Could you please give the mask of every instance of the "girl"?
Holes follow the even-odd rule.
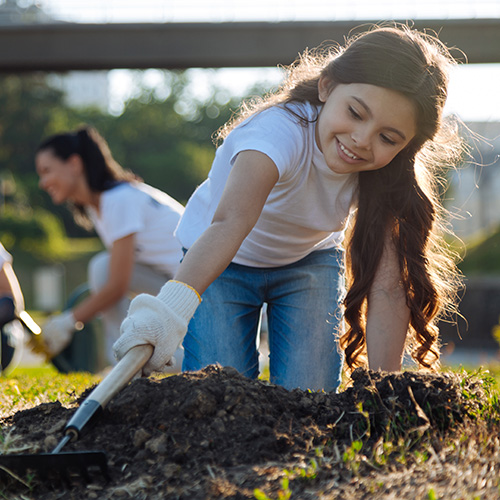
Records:
[[[72,133],[65,133],[47,138],[38,148],[35,160],[41,188],[48,192],[55,204],[67,202],[73,205],[75,220],[85,227],[94,227],[108,250],[93,257],[89,265],[89,283],[91,294],[71,310],[50,318],[43,328],[43,337],[51,356],[55,356],[70,343],[75,330],[82,328],[84,323],[101,314],[104,323],[109,361],[114,361],[111,349],[119,334],[119,326],[126,314],[129,303],[127,294],[140,292],[157,293],[163,284],[174,275],[182,256],[181,247],[173,236],[173,232],[183,212],[183,206],[168,195],[137,180],[132,173],[124,170],[113,158],[106,142],[93,128],[87,127]]]
[[[258,356],[255,343],[261,305],[267,302],[271,381],[289,388],[336,390],[339,386],[344,354],[350,370],[368,361],[371,369],[400,370],[405,345],[411,347],[413,356],[421,367],[436,367],[439,357],[438,334],[435,322],[439,312],[451,309],[457,281],[453,260],[439,249],[443,241],[435,237],[443,213],[438,201],[436,170],[456,159],[461,147],[455,129],[446,136],[442,116],[447,90],[447,72],[453,58],[437,39],[402,26],[375,28],[349,41],[344,48],[329,52],[306,53],[289,70],[288,78],[275,96],[243,107],[239,117],[220,132],[221,143],[208,178],[192,195],[176,233],[187,252],[174,280],[167,282],[157,297],[142,295],[135,297],[114,348],[119,359],[134,345],[149,343],[156,347],[143,372],[162,370],[184,337],[184,370],[195,370],[213,362],[230,365],[252,378],[258,376]],[[348,270],[345,274],[343,241],[349,221],[353,230],[346,247]],[[344,291],[346,275],[350,280],[347,296]]]

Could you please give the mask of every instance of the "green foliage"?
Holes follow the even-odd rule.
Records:
[[[7,170],[22,176],[33,171],[33,153],[41,138],[54,129],[52,121],[54,109],[63,108],[63,97],[61,92],[50,87],[42,74],[21,75],[15,74],[0,75],[0,109],[2,109],[2,118],[0,126],[0,171]]]
[[[480,237],[473,241],[467,242],[467,250],[462,262],[459,266],[463,273],[467,275],[478,274],[491,274],[500,273],[500,228],[494,232],[486,236]]]
[[[39,187],[34,165],[34,154],[42,139],[53,134],[73,130],[85,123],[96,127],[106,139],[115,158],[124,167],[133,171],[146,182],[166,192],[183,203],[206,177],[212,162],[215,150],[211,135],[226,122],[238,105],[240,98],[232,98],[214,86],[208,89],[203,100],[193,97],[187,72],[173,71],[158,72],[163,78],[155,90],[140,82],[146,73],[137,71],[136,75],[139,90],[135,96],[127,102],[122,113],[118,117],[97,109],[72,109],[65,103],[62,92],[51,87],[48,80],[43,74],[29,75],[0,75],[0,104],[2,111],[2,121],[0,125],[0,181],[6,177],[15,179],[15,191],[8,194],[6,202],[44,208],[62,220],[69,237],[87,237],[88,232],[76,225],[70,212],[65,206],[54,206],[51,200]],[[263,86],[252,89],[254,93],[263,93],[267,90]]]
[[[41,208],[36,209],[6,206],[2,214],[2,222],[0,232],[0,239],[7,248],[15,247],[27,253],[35,253],[48,260],[64,256],[66,245],[66,239],[61,221],[55,216],[46,210]]]
[[[345,450],[342,457],[345,466],[349,468],[355,475],[358,474],[359,468],[363,460],[363,456],[361,452],[363,447],[363,442],[360,440],[354,440]]]
[[[194,190],[206,177],[213,161],[215,149],[211,136],[230,116],[229,104],[221,105],[216,100],[217,90],[212,88],[212,96],[202,103],[191,100],[186,96],[188,82],[183,72],[164,72],[164,86],[170,88],[167,97],[159,96],[153,91],[144,89],[139,96],[128,101],[121,115],[105,122],[100,122],[100,129],[106,138],[115,157],[125,168],[129,168],[150,184],[168,193],[181,202],[185,202]],[[185,105],[189,102],[189,110]],[[213,113],[216,106],[217,112]]]
[[[497,366],[497,373],[494,373],[494,367],[487,369],[480,368],[470,372],[462,371],[462,396],[465,401],[469,402],[469,416],[488,422],[500,422],[500,407],[499,392],[500,370]],[[476,385],[480,386],[483,391],[475,391],[466,388],[470,380],[476,381]],[[470,388],[475,386],[469,384]]]
[[[434,490],[434,489],[431,488],[428,493],[428,497],[427,495],[428,500],[437,500],[438,497],[437,496]]]
[[[296,467],[291,470],[284,470],[286,476],[290,478],[294,478],[306,481],[313,480],[317,477],[317,475],[319,468],[318,462],[315,458],[311,458],[308,466],[302,467]],[[316,448],[317,457],[321,456],[321,452]]]

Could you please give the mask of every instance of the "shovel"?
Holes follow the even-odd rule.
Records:
[[[112,398],[126,386],[129,382],[146,363],[153,353],[153,346],[148,344],[137,346],[131,349],[127,353],[96,388],[90,394],[78,408],[64,428],[64,436],[51,453],[8,455],[0,455],[0,469],[17,474],[22,474],[29,470],[37,472],[43,477],[54,471],[65,474],[70,470],[78,469],[88,483],[89,479],[88,469],[98,467],[105,478],[109,478],[107,468],[107,458],[105,452],[99,451],[61,452],[62,448],[69,442],[78,439],[84,427],[95,420]]]

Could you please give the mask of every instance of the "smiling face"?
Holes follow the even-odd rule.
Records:
[[[394,157],[410,143],[416,133],[416,113],[413,103],[401,93],[389,89],[368,84],[357,83],[332,85],[328,78],[322,77],[319,83],[319,96],[324,105],[320,112],[316,128],[316,142],[325,159],[328,166],[332,171],[341,174],[380,169],[390,163]]]
[[[64,160],[55,155],[50,148],[37,152],[35,159],[36,170],[39,177],[39,186],[49,194],[54,204],[60,204],[69,201],[78,202],[78,194],[81,181],[80,169],[74,155],[66,160]]]

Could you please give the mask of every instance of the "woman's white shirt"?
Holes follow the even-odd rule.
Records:
[[[115,241],[135,233],[135,257],[137,263],[145,264],[167,275],[173,275],[179,266],[182,255],[182,250],[179,243],[173,235],[175,229],[184,210],[181,204],[165,193],[144,183],[129,183],[123,182],[112,188],[102,192],[100,200],[100,212],[88,207],[88,213],[93,223],[97,233],[108,250]]]

